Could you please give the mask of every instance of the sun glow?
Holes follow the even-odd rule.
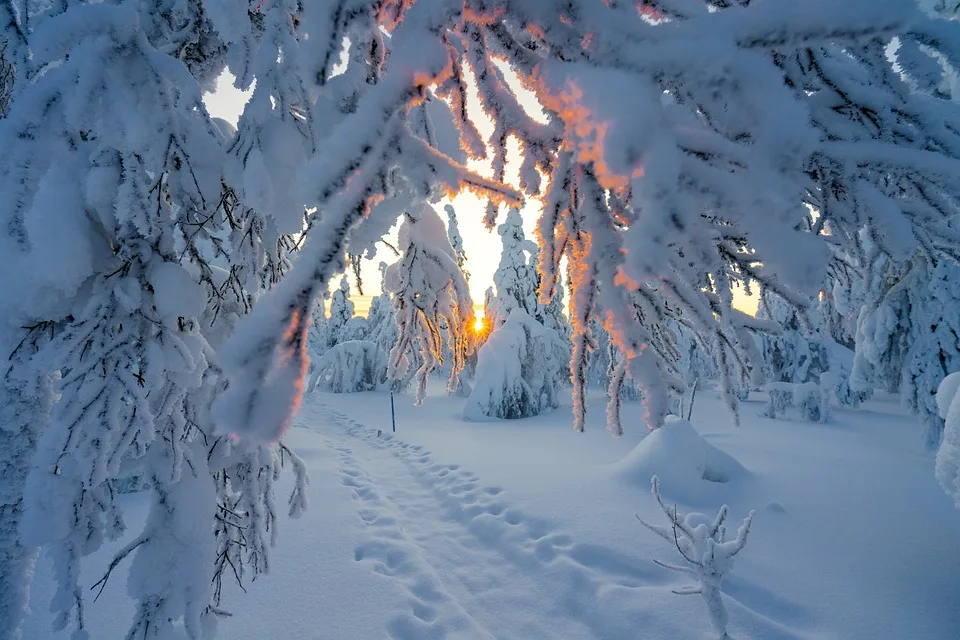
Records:
[[[479,333],[483,331],[484,327],[484,321],[482,316],[476,316],[474,324],[474,328],[475,332]]]

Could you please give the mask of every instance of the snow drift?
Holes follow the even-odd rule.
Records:
[[[614,465],[614,473],[617,478],[646,490],[653,475],[658,476],[665,491],[678,498],[696,497],[702,493],[707,483],[724,483],[743,477],[749,473],[736,459],[707,442],[688,421],[669,414],[663,427],[654,430],[648,435],[625,457]]]

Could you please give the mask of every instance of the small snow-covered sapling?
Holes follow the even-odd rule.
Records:
[[[669,527],[650,524],[636,516],[644,526],[674,545],[687,566],[680,566],[653,560],[657,564],[668,569],[688,574],[697,578],[698,584],[673,591],[679,595],[701,594],[706,604],[711,624],[718,633],[721,640],[729,639],[726,631],[728,616],[722,600],[721,585],[724,575],[732,566],[733,558],[744,548],[754,514],[752,510],[740,525],[735,539],[726,540],[726,529],[724,525],[728,512],[727,505],[721,507],[716,517],[712,520],[704,514],[692,512],[685,515],[678,512],[675,506],[669,506],[664,503],[660,492],[658,479],[655,475],[652,479],[652,492],[658,504],[671,523]]]
[[[792,405],[794,396],[794,384],[787,382],[774,382],[766,384],[766,388],[768,395],[768,401],[763,414],[766,417],[776,419],[785,417],[787,408]]]

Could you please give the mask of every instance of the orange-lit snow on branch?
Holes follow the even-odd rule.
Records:
[[[552,87],[547,79],[536,69],[534,75],[538,79],[536,95],[545,108],[557,114],[564,123],[567,131],[565,145],[575,152],[576,161],[582,164],[593,164],[596,176],[604,188],[622,191],[628,189],[632,180],[643,176],[643,167],[638,163],[626,174],[614,171],[610,166],[605,155],[605,144],[610,133],[612,123],[602,119],[586,103],[584,92],[574,79],[568,77],[559,88]]]
[[[307,353],[307,335],[311,319],[309,314],[305,313],[300,309],[296,309],[292,314],[283,338],[284,349],[279,356],[281,360],[281,367],[288,367],[297,373],[292,383],[292,395],[289,414],[282,424],[280,432],[272,442],[277,442],[288,429],[292,417],[296,414],[303,399],[304,383],[309,363],[309,357]]]
[[[392,32],[402,20],[407,10],[415,4],[415,0],[385,0],[380,5],[376,17],[378,26],[382,27],[389,32]]]
[[[482,26],[489,26],[494,24],[505,14],[505,8],[501,6],[490,8],[486,11],[477,11],[475,7],[470,6],[470,4],[465,4],[463,9],[462,18],[462,23],[471,23]]]
[[[592,244],[590,234],[578,230],[571,238],[569,244],[569,278],[572,295],[570,303],[570,318],[572,329],[572,350],[570,367],[573,390],[574,429],[578,432],[583,432],[586,407],[587,374],[589,353],[596,346],[590,335],[589,321],[593,312],[596,295],[594,284],[596,276],[596,263],[589,259]]]
[[[664,13],[656,7],[651,4],[648,0],[639,0],[637,3],[637,9],[641,17],[651,22],[662,22],[666,17]]]
[[[462,149],[470,159],[478,160],[487,158],[487,148],[475,124],[470,118],[467,112],[467,94],[466,85],[474,78],[472,70],[466,62],[455,56],[452,61],[452,73],[448,81],[440,85],[436,90],[437,94],[447,102],[454,116],[454,123],[458,132]]]
[[[277,443],[289,427],[292,418],[297,412],[302,401],[304,389],[304,384],[309,362],[307,351],[307,334],[311,320],[310,315],[299,308],[292,311],[281,340],[274,354],[273,363],[263,382],[264,388],[268,388],[275,397],[274,401],[282,403],[285,409],[282,420],[278,421],[278,426],[274,432],[261,440],[273,444]],[[230,433],[233,442],[251,441],[251,434]],[[260,440],[263,434],[259,434],[254,440]]]
[[[541,41],[546,39],[546,35],[542,28],[538,25],[533,23],[528,23],[525,27],[530,34],[536,39]]]
[[[645,284],[629,276],[621,265],[617,270],[616,275],[615,273],[613,284],[618,287],[623,287],[629,290],[634,290],[639,288]],[[625,255],[626,251],[627,250],[623,250]],[[649,277],[647,281],[651,280]]]
[[[453,75],[453,60],[456,53],[448,48],[448,54],[445,65],[438,70],[429,73],[418,71],[413,74],[412,84],[419,90],[419,95],[408,103],[408,108],[420,104],[426,99],[427,93],[427,89],[441,84]]]

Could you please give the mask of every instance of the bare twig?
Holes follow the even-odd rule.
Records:
[[[140,536],[122,549],[116,554],[110,563],[104,575],[95,583],[90,588],[91,591],[99,586],[99,590],[94,598],[95,603],[102,593],[114,569],[132,552],[150,540],[149,537]]]

